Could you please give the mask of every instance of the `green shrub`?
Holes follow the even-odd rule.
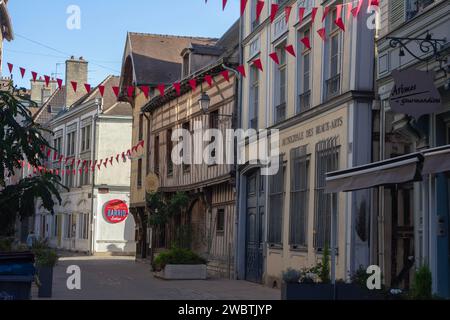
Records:
[[[188,249],[177,248],[173,248],[165,252],[160,253],[153,261],[153,268],[155,271],[159,271],[163,269],[168,264],[185,265],[192,264],[190,265],[206,264],[206,260],[201,257],[195,253]]]
[[[321,263],[318,266],[318,276],[320,279],[322,283],[329,283],[331,282],[330,275],[330,252],[327,244],[324,249]]]
[[[35,263],[37,267],[54,267],[56,264],[59,258],[56,251],[54,249],[50,248],[47,241],[46,240],[40,241],[38,240],[33,243],[32,252],[34,253],[35,257]]]
[[[411,290],[411,298],[419,300],[427,300],[432,299],[432,275],[427,265],[423,265],[416,271],[414,279]]]

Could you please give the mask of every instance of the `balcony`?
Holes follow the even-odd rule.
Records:
[[[275,123],[278,123],[284,120],[285,120],[286,116],[286,103],[283,103],[279,105],[275,108]]]
[[[340,90],[340,74],[338,74],[325,81],[326,96],[326,100],[330,99],[339,94]]]
[[[298,96],[298,106],[297,111],[298,113],[307,111],[311,106],[310,101],[311,91],[309,90],[303,93]]]

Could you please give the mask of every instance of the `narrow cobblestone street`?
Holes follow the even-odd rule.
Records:
[[[154,278],[147,263],[136,262],[131,258],[109,257],[71,257],[61,258],[54,270],[53,299],[60,300],[144,300],[213,300],[217,299],[230,300],[267,300],[280,299],[280,291],[245,281],[236,281],[213,279],[202,281],[168,281]],[[78,265],[81,270],[81,290],[68,290],[66,284],[68,276],[66,270],[69,265]],[[33,299],[37,299],[37,289],[34,285],[33,292]]]

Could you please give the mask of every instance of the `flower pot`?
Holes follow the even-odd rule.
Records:
[[[333,287],[331,284],[311,283],[307,283],[303,284],[299,283],[283,283],[281,292],[282,300],[333,300]]]
[[[41,298],[50,298],[52,297],[53,277],[53,267],[39,267],[38,270],[38,276],[40,284],[39,288],[38,289],[38,297]]]

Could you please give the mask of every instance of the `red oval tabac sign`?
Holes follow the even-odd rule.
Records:
[[[124,202],[120,200],[111,200],[105,205],[104,212],[104,216],[106,220],[110,223],[115,224],[125,221],[127,219],[129,212],[128,207],[125,202]]]

